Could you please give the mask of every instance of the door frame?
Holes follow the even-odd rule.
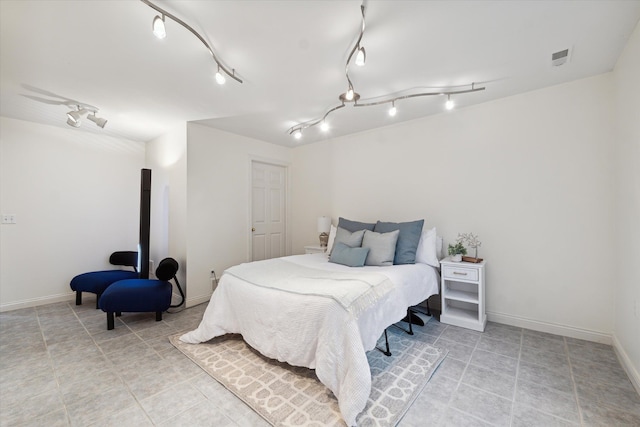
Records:
[[[253,163],[259,163],[281,167],[285,168],[285,255],[291,255],[292,242],[291,231],[291,175],[290,162],[258,156],[250,155],[248,161],[248,168],[247,215],[247,238],[247,246],[246,258],[247,262],[252,261],[252,234],[251,229],[253,225],[252,216],[252,183]]]

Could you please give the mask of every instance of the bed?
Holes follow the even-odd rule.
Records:
[[[243,264],[230,268],[222,276],[197,329],[182,335],[181,341],[194,344],[207,341],[215,337],[230,333],[241,334],[246,342],[265,356],[294,365],[315,369],[318,379],[333,392],[338,401],[341,413],[347,425],[355,425],[356,416],[364,409],[371,387],[371,376],[365,352],[373,350],[384,329],[406,317],[408,307],[416,305],[438,292],[439,275],[437,269],[427,264],[398,265],[355,268],[329,262],[326,254],[308,254]],[[347,282],[353,284],[360,281],[361,276],[365,276],[360,287],[372,290],[373,296],[342,295],[338,298],[330,297],[322,288],[344,288]],[[284,273],[283,284],[276,286],[260,283],[258,277],[270,277]],[[291,285],[302,281],[309,285],[311,291],[298,291]]]

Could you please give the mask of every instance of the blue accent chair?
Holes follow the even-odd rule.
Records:
[[[159,264],[156,270],[157,279],[136,279],[122,280],[114,283],[105,290],[99,300],[99,305],[102,310],[107,313],[107,329],[112,330],[115,326],[114,314],[119,317],[124,312],[156,312],[156,321],[162,321],[162,313],[171,307],[178,307],[184,303],[184,293],[176,277],[179,267],[177,262],[172,258],[165,258]],[[180,304],[171,305],[173,287],[170,282],[171,278],[175,281],[182,297]]]
[[[96,309],[99,308],[99,301],[100,297],[103,293],[111,284],[121,280],[132,279],[136,279],[140,276],[137,271],[138,257],[138,253],[134,251],[118,251],[111,254],[109,261],[112,265],[127,267],[132,267],[134,271],[128,270],[109,270],[84,273],[76,276],[71,280],[70,285],[71,289],[76,292],[76,305],[82,305],[82,292],[89,292],[97,295],[96,302]]]

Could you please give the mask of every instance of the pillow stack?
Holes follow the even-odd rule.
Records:
[[[424,220],[400,223],[383,222],[371,223],[366,223],[350,220],[340,217],[337,228],[332,225],[328,245],[328,251],[330,255],[329,261],[353,267],[368,266],[384,266],[416,263],[416,256],[421,239]]]

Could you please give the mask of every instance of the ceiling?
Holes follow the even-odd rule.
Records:
[[[347,89],[345,62],[358,37],[361,23],[360,0],[324,1],[275,1],[265,0],[225,1],[151,0],[184,21],[204,37],[224,65],[235,69],[243,84],[229,78],[223,87],[214,82],[215,64],[205,46],[189,31],[167,18],[167,37],[159,41],[150,30],[156,11],[138,0],[47,1],[1,0],[0,5],[0,114],[6,117],[65,127],[68,107],[59,103],[71,100],[94,105],[108,122],[104,130],[85,120],[78,131],[94,132],[137,141],[148,141],[185,122],[196,122],[218,129],[285,146],[305,144],[443,112],[444,96],[410,98],[397,102],[398,115],[390,117],[385,106],[354,108],[350,104],[327,117],[331,128],[326,134],[317,127],[306,129],[301,140],[294,140],[286,130],[298,123],[322,117],[329,108],[341,104],[337,97]],[[350,66],[349,73],[361,101],[428,91],[475,82],[487,90],[454,97],[459,108],[611,71],[640,17],[640,1],[387,1],[366,1],[366,28],[362,41],[368,54],[365,67]],[[570,60],[560,68],[551,65],[551,53],[570,48]]]

